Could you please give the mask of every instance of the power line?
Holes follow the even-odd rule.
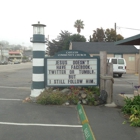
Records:
[[[124,27],[117,26],[117,28],[121,28],[133,30],[137,30],[140,31],[140,29],[137,29]]]

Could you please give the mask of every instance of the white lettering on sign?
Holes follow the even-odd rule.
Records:
[[[66,74],[66,70],[49,70],[49,74]]]
[[[56,63],[56,65],[66,65],[67,63],[67,61],[65,60],[57,60]]]
[[[62,59],[47,59],[47,85],[53,86],[54,85],[58,86],[61,85],[67,85],[65,86],[72,85],[97,85],[97,59]],[[72,53],[66,53],[69,54],[76,54],[78,53],[74,53],[70,52]]]

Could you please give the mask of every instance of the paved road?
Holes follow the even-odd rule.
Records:
[[[76,106],[45,106],[39,105],[35,103],[31,103],[23,102],[24,99],[30,95],[31,79],[32,67],[31,63],[23,63],[25,64],[9,65],[0,65],[0,140],[56,140],[84,140],[84,135],[82,130],[82,126],[80,122],[76,108]]]
[[[24,99],[30,95],[31,79],[32,67],[31,63],[23,63],[25,64],[9,65],[0,65],[0,140],[16,140],[14,139],[22,140],[45,140],[43,139],[52,140],[84,140],[84,137],[81,124],[77,113],[76,106],[45,106],[39,105],[35,103],[31,103],[23,102]],[[140,129],[131,127],[128,125],[130,124],[122,125],[122,123],[124,120],[119,108],[108,108],[103,106],[93,107],[85,106],[85,111],[89,119],[90,124],[93,131],[97,140],[120,140],[131,139],[138,140],[140,137],[139,133]],[[133,94],[133,89],[132,85],[137,85],[138,81],[138,76],[131,74],[127,74],[120,78],[115,77],[114,80],[115,82],[113,86],[114,87],[113,94],[115,102],[120,106],[121,103],[117,95],[121,92],[125,92],[127,94]]]
[[[123,106],[124,104],[124,98],[123,98],[119,95],[120,93],[129,94],[133,95],[135,88],[133,87],[138,85],[138,80],[139,82],[138,77],[138,75],[132,74],[124,74],[121,78],[115,77],[114,77],[113,92],[113,97],[115,104],[119,106]]]
[[[31,70],[32,66],[32,63],[30,62],[27,63],[15,64],[1,65],[0,66],[0,72],[12,72],[17,70],[30,68]]]
[[[131,127],[129,123],[123,124],[124,121],[129,121],[125,119],[122,113],[120,108],[113,108],[102,106],[84,106],[85,111],[88,117],[89,123],[95,136],[96,140],[140,140],[140,127]]]
[[[132,94],[135,88],[133,87],[136,86],[137,86],[139,81],[138,79],[138,75],[132,74],[124,74],[121,78],[115,77],[114,78],[114,82],[115,80],[114,85],[114,92],[117,93],[117,92],[120,93],[118,92],[122,93],[123,91],[123,93]]]

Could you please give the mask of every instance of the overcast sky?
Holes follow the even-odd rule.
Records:
[[[45,31],[46,39],[49,35],[50,40],[55,39],[60,32],[66,30],[72,33],[77,33],[77,30],[73,27],[74,23],[77,19],[81,19],[85,25],[84,29],[81,31],[81,35],[83,35],[87,38],[93,34],[93,30],[97,28],[104,28],[102,29],[110,28],[114,28],[115,22],[117,26],[129,28],[140,29],[140,19],[139,15],[140,11],[140,0],[0,0],[0,40],[6,40],[11,44],[15,44],[28,45],[26,46],[32,45],[30,42],[30,37],[32,37],[32,32],[33,30],[31,25],[39,22],[46,25]],[[140,30],[133,30],[121,28],[117,28],[117,33],[121,34],[125,38],[127,38],[140,33]]]

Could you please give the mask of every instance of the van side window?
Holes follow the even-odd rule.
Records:
[[[112,59],[112,63],[115,64],[117,64],[117,59]]]
[[[122,59],[118,59],[118,64],[124,64],[124,60]]]

